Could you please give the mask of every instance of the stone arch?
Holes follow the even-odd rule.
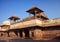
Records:
[[[4,36],[4,32],[0,32],[0,37]]]

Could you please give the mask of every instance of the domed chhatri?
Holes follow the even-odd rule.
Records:
[[[19,17],[14,14],[15,15],[13,15],[7,19],[9,19],[15,21],[21,19]]]
[[[31,14],[35,14],[35,12],[44,12],[44,11],[40,9],[36,6],[33,6],[33,7],[26,11],[27,12]]]
[[[10,21],[6,20],[8,21],[5,21],[1,24],[6,25],[10,25]]]
[[[27,12],[34,15],[36,19],[37,18],[40,17],[38,18],[48,19],[48,17],[43,13],[45,12],[37,7],[38,6],[33,6],[33,7],[26,11]]]
[[[5,31],[9,29],[10,29],[10,25],[11,25],[10,21],[6,20],[7,21],[2,21],[4,22],[0,25],[1,29],[0,31]]]

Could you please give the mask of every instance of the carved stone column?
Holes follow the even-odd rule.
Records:
[[[29,36],[31,39],[31,31],[29,31]]]
[[[20,38],[20,33],[18,31],[18,38]]]
[[[22,32],[22,38],[25,38],[25,34],[26,33]]]
[[[29,37],[32,38],[32,31],[29,31]]]

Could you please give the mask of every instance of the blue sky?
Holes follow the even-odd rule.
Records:
[[[60,18],[60,0],[0,0],[0,23],[1,23],[6,20],[11,16],[14,14],[15,14],[22,19],[29,16],[29,12],[28,14],[26,11],[33,6],[37,6],[43,10],[44,10],[44,13],[51,19],[56,18]]]

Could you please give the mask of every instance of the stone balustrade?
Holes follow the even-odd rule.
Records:
[[[33,20],[22,22],[21,22],[14,24],[13,23],[10,27],[10,29],[21,28],[25,27],[23,28],[28,27],[29,27],[37,25],[41,25],[40,26],[42,25],[42,21],[38,20],[39,19],[35,19]]]

